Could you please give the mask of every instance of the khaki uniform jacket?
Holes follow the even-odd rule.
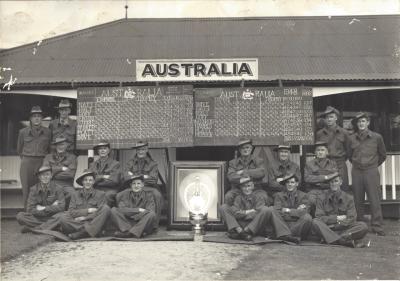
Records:
[[[307,194],[299,190],[297,190],[292,192],[292,200],[291,202],[289,192],[286,191],[277,193],[277,194],[274,198],[274,207],[280,214],[285,221],[297,221],[300,217],[309,212],[310,207]],[[290,213],[282,213],[282,208],[286,208],[290,209]],[[298,207],[303,204],[307,207],[304,209],[298,209]]]
[[[294,173],[299,180],[300,183],[301,181],[301,174],[299,165],[289,160],[289,161],[282,162],[278,160],[272,162],[270,166],[268,168],[268,191],[283,191],[285,187],[276,181],[277,178],[281,178],[286,175],[290,173]]]
[[[354,202],[353,197],[345,192],[341,191],[335,195],[335,193],[330,190],[324,191],[324,196],[317,201],[315,217],[318,218],[328,225],[335,225],[338,223],[337,216],[342,215],[346,215],[347,217],[346,221],[340,223],[340,225],[347,226],[355,222],[357,216]]]
[[[30,126],[20,130],[19,132],[17,144],[17,153],[21,156],[36,156],[43,157],[48,154],[51,140],[51,133],[49,129],[45,127],[41,126],[39,132],[36,136],[32,131],[32,127]]]
[[[309,189],[329,189],[329,185],[326,181],[325,176],[334,173],[338,171],[337,166],[335,161],[327,158],[320,160],[316,158],[307,162],[305,167],[304,174],[304,179],[308,190]]]
[[[95,173],[95,182],[94,186],[97,187],[103,187],[114,188],[119,186],[121,174],[120,168],[120,164],[118,161],[114,160],[110,157],[109,156],[105,162],[101,162],[100,159],[99,159],[91,164],[89,169]],[[111,177],[107,179],[102,178],[103,175],[108,175]]]
[[[245,214],[246,210],[249,210],[254,209],[258,211],[263,207],[265,206],[265,200],[261,197],[253,193],[249,195],[245,195],[241,193],[235,198],[234,203],[231,209],[236,219],[250,220],[254,218],[255,214],[256,213],[250,214]]]
[[[376,168],[384,162],[386,158],[386,150],[384,142],[382,136],[379,134],[369,130],[364,134],[356,133],[350,136],[351,142],[351,161],[354,167],[363,170],[372,168]]]
[[[47,155],[46,156],[43,161],[43,165],[50,166],[52,169],[53,179],[65,181],[70,182],[71,185],[73,185],[73,181],[74,179],[77,167],[77,158],[74,154],[67,152],[63,155],[59,155],[55,152]],[[62,168],[67,166],[68,170],[64,171],[63,172]]]
[[[129,188],[117,194],[116,199],[118,208],[126,211],[136,213],[131,219],[138,220],[145,214],[151,211],[155,213],[155,203],[154,198],[151,192],[147,192],[143,190],[139,192],[135,193]],[[146,212],[139,212],[139,208],[146,209]]]
[[[236,187],[242,175],[238,175],[237,172],[244,169],[244,173],[247,173],[252,179],[255,185],[260,184],[265,175],[264,163],[263,159],[253,156],[255,155],[250,155],[249,160],[246,164],[243,158],[239,157],[230,161],[228,165],[228,174],[227,172],[228,181]]]
[[[77,121],[76,120],[68,119],[68,123],[66,124],[61,124],[59,118],[56,119],[51,121],[49,127],[52,133],[52,139],[54,142],[57,137],[63,136],[68,140],[69,144],[67,151],[71,152],[75,150],[76,140],[77,125]]]
[[[157,184],[158,178],[158,166],[157,162],[153,160],[150,156],[147,155],[143,160],[139,159],[136,155],[132,159],[127,162],[125,169],[124,177],[125,179],[129,176],[127,172],[130,172],[135,175],[139,174],[146,175],[150,178],[145,178],[145,184],[148,185],[153,186]]]
[[[350,139],[348,131],[336,125],[334,129],[323,128],[319,130],[316,134],[316,141],[322,141],[328,143],[329,158],[340,158],[345,160],[349,158]]]
[[[40,183],[38,183],[30,188],[30,191],[27,202],[27,212],[39,217],[51,216],[59,212],[65,211],[65,200],[63,191],[61,187],[54,183],[51,180],[47,188],[48,189],[43,189]],[[39,211],[36,208],[37,205],[41,205],[47,207],[43,210]],[[57,205],[52,205],[55,201],[59,201]]]
[[[100,209],[106,202],[105,196],[105,192],[99,190],[93,189],[93,188],[86,192],[85,192],[83,188],[78,190],[72,195],[68,211],[73,218],[84,216],[90,218],[91,215],[95,216],[97,213],[88,214],[88,208],[95,208]]]

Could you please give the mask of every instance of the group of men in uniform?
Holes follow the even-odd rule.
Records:
[[[368,228],[364,221],[363,205],[365,193],[367,193],[371,208],[371,231],[379,235],[385,235],[382,226],[382,215],[378,190],[379,182],[378,166],[386,159],[385,146],[381,135],[369,130],[369,117],[364,113],[358,114],[352,121],[355,131],[351,135],[337,124],[339,113],[335,108],[328,106],[321,116],[325,119],[325,127],[316,133],[316,142],[314,146],[315,158],[307,162],[304,168],[304,179],[302,179],[299,165],[290,160],[291,146],[281,144],[276,148],[277,160],[267,164],[252,153],[254,147],[251,140],[241,140],[237,146],[237,155],[229,162],[227,176],[231,189],[225,194],[224,203],[219,209],[222,217],[228,228],[228,236],[234,239],[251,240],[254,235],[265,235],[296,243],[314,233],[327,243],[357,246],[363,244],[359,241],[367,232]],[[43,111],[37,105],[31,109],[30,126],[19,131],[18,150],[21,157],[21,176],[26,212],[18,214],[17,218],[26,232],[31,227],[62,230],[73,239],[98,235],[110,218],[118,229],[114,234],[119,237],[141,237],[157,229],[163,204],[163,197],[157,188],[158,166],[148,152],[148,143],[140,141],[134,148],[137,154],[127,163],[123,172],[119,162],[113,159],[110,143],[103,139],[93,147],[99,157],[77,178],[76,183],[83,187],[75,190],[73,186],[77,164],[76,157],[73,153],[75,146],[76,122],[70,119],[71,106],[67,100],[62,100],[58,107],[60,118],[52,121],[48,129],[42,126]],[[347,160],[352,163],[352,189],[348,185]]]

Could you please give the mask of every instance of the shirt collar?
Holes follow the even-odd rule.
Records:
[[[343,195],[344,195],[343,191],[335,192],[329,191],[328,196],[328,200],[332,203],[335,197],[337,197],[339,202],[340,202],[340,203],[344,201]]]

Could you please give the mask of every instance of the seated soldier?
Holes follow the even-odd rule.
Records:
[[[95,179],[94,188],[105,192],[106,200],[107,204],[111,207],[115,205],[115,196],[119,190],[120,176],[120,163],[112,158],[110,155],[111,150],[110,147],[110,143],[104,140],[103,140],[93,147],[94,151],[98,153],[100,157],[94,162],[90,166],[90,170],[95,173]]]
[[[278,213],[274,208],[265,206],[265,199],[252,191],[254,191],[254,185],[250,177],[246,177],[239,180],[239,185],[241,192],[235,199],[233,206],[229,208],[224,205],[226,207],[220,209],[222,217],[228,228],[228,236],[232,239],[240,239],[248,241],[251,241],[254,235],[265,235],[266,226],[270,223],[273,225],[275,231],[276,237],[283,240],[298,243],[298,239],[290,235],[290,231]]]
[[[365,246],[361,240],[368,232],[368,226],[363,222],[356,221],[356,211],[354,201],[352,196],[341,190],[342,180],[339,173],[335,173],[328,178],[330,189],[324,192],[324,196],[317,201],[316,217],[313,221],[312,228],[313,232],[317,234],[321,238],[328,244],[338,244],[353,247],[363,247]]]
[[[248,139],[239,141],[237,145],[237,150],[235,154],[235,158],[229,162],[228,167],[227,177],[230,184],[231,188],[225,195],[225,202],[228,206],[232,206],[234,202],[236,196],[241,193],[241,192],[238,186],[239,182],[243,175],[247,175],[251,178],[254,183],[255,193],[259,193],[260,197],[264,198],[266,204],[271,203],[266,201],[269,199],[267,194],[262,188],[262,180],[265,176],[264,162],[263,159],[257,157],[252,154],[253,149],[252,140]]]
[[[307,237],[310,231],[312,223],[312,218],[309,213],[309,205],[308,198],[307,194],[297,189],[299,182],[296,174],[292,173],[287,175],[280,179],[280,183],[284,186],[285,191],[277,193],[274,199],[274,207],[280,214],[290,229],[293,236],[302,238],[300,239],[304,241]]]
[[[27,202],[27,211],[18,213],[16,218],[20,225],[23,225],[21,232],[26,232],[30,231],[30,228],[36,228],[46,230],[52,229],[57,226],[58,220],[53,218],[53,216],[58,217],[65,209],[65,201],[63,189],[52,181],[51,182],[52,174],[50,166],[43,166],[38,169],[37,175],[40,181],[37,184],[31,187]]]
[[[158,166],[157,162],[153,160],[149,153],[148,142],[139,141],[136,145],[132,148],[136,150],[135,156],[127,162],[124,175],[124,179],[128,179],[133,175],[137,175],[141,174],[144,178],[144,190],[149,191],[153,194],[156,206],[155,205],[155,209],[157,216],[157,227],[158,225],[160,216],[163,205],[163,199],[162,195],[158,189],[157,183],[158,179]]]
[[[60,221],[61,231],[69,236],[72,240],[88,237],[96,237],[103,229],[110,215],[110,208],[106,203],[105,194],[104,192],[93,188],[95,180],[95,176],[94,172],[88,170],[84,170],[82,175],[76,179],[76,183],[84,187],[75,191],[72,197],[68,211],[60,216]]]
[[[284,187],[278,180],[291,173],[295,174],[299,182],[301,182],[301,174],[299,165],[295,163],[289,159],[291,146],[287,145],[280,145],[274,149],[278,154],[278,159],[270,164],[268,168],[268,185],[267,189],[268,195],[272,197],[278,192],[285,191]]]
[[[117,194],[117,207],[111,208],[111,221],[118,227],[119,231],[114,232],[114,236],[122,238],[133,237],[140,238],[152,233],[158,228],[156,224],[157,218],[155,212],[155,205],[154,198],[151,192],[147,192],[143,190],[144,184],[144,180],[143,175],[133,175],[125,181],[124,185],[131,187]]]
[[[73,184],[74,179],[77,167],[77,158],[74,154],[67,152],[68,143],[66,137],[60,136],[55,139],[52,143],[55,147],[55,151],[49,154],[47,154],[43,161],[43,166],[51,166],[53,176],[52,180],[57,184],[63,188],[66,204],[67,209],[71,197],[75,190]]]
[[[329,185],[326,181],[328,178],[338,171],[335,161],[328,159],[328,148],[326,142],[316,142],[314,147],[315,153],[316,158],[311,160],[306,163],[304,171],[304,179],[309,200],[311,206],[314,211],[317,199],[317,198],[323,194],[323,191],[329,189]]]

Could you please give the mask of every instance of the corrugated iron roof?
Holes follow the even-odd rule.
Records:
[[[286,80],[340,80],[344,79],[369,80],[400,80],[400,15],[369,16],[266,18],[148,19],[124,19],[59,36],[7,50],[0,51],[0,66],[13,69],[2,73],[5,78],[12,73],[19,83],[94,82],[135,82],[135,59],[237,58],[254,57],[259,58],[259,80],[268,81],[279,79]]]

